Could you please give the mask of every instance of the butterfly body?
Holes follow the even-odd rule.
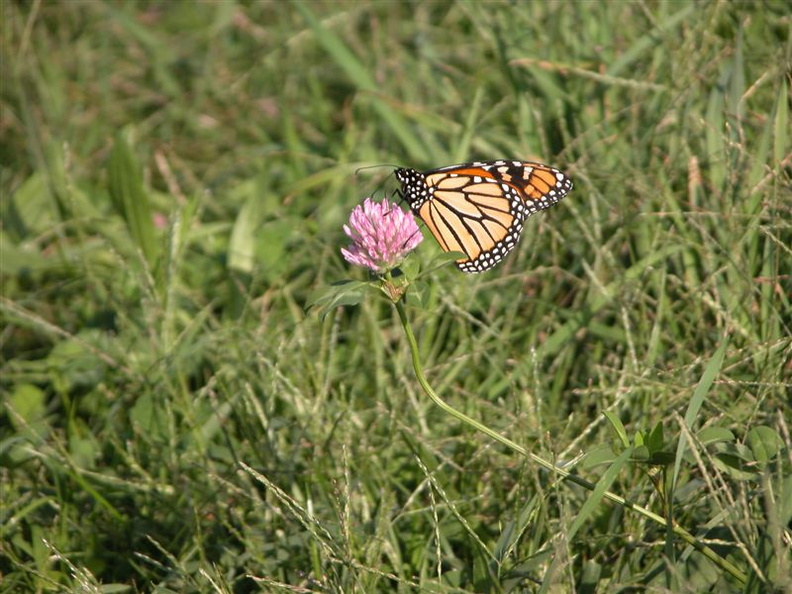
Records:
[[[483,272],[498,264],[516,245],[522,232],[525,219],[540,210],[547,208],[562,199],[573,187],[570,179],[559,170],[541,163],[505,160],[474,162],[444,167],[424,172],[406,168],[398,168],[394,173],[402,188],[402,195],[407,201],[411,209],[427,226],[445,251],[464,252],[467,257],[456,261],[459,269],[467,273]]]

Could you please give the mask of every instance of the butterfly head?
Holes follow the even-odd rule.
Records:
[[[397,168],[394,173],[396,178],[401,184],[401,194],[407,201],[413,211],[416,213],[423,203],[431,197],[431,193],[426,181],[426,174],[410,168]]]
[[[421,219],[445,252],[461,252],[467,257],[457,259],[457,265],[464,273],[476,273],[486,271],[498,264],[516,246],[523,231],[526,218],[556,203],[572,190],[572,183],[567,176],[556,168],[536,162],[512,160],[478,161],[443,167],[423,172],[408,168],[397,168],[394,173],[401,186],[400,194],[408,203],[413,213]]]

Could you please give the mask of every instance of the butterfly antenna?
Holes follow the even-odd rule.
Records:
[[[365,170],[385,167],[389,167],[395,169],[399,167],[398,165],[386,164],[379,164],[375,165],[363,166],[355,170],[356,177],[360,172]]]
[[[364,170],[377,168],[388,167],[394,170],[398,168],[398,165],[386,164],[379,164],[377,165],[364,166],[355,170],[355,175]],[[374,197],[382,190],[388,179],[392,174],[392,172],[382,180],[375,189],[372,194],[372,197]],[[398,189],[394,193],[398,193],[400,197],[400,203],[401,201],[401,194]],[[393,199],[393,192],[390,197]]]

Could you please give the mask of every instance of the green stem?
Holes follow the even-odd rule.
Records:
[[[485,434],[516,452],[527,457],[533,462],[563,478],[590,491],[594,491],[596,485],[528,451],[523,447],[457,410],[442,400],[434,391],[425,377],[419,356],[418,344],[407,317],[404,307],[404,301],[400,298],[395,305],[406,334],[411,353],[413,366],[419,383],[424,391],[437,406],[460,421]],[[727,560],[721,557],[713,550],[699,541],[684,528],[675,525],[671,528],[676,535],[720,567],[743,585],[747,583],[747,576]],[[605,491],[603,497],[626,508],[633,510],[665,528],[669,525],[664,518],[657,514],[609,491]]]

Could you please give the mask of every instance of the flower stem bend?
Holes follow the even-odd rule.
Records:
[[[405,311],[403,298],[394,302],[406,334],[417,379],[424,391],[437,406],[460,421],[481,432],[514,451],[529,458],[533,462],[557,475],[594,493],[596,485],[528,451],[523,447],[457,410],[441,399],[434,391],[426,378],[420,361],[418,345]],[[747,576],[731,563],[718,555],[715,551],[695,538],[690,532],[675,524],[672,529],[677,536],[704,555],[743,585],[747,584]],[[668,524],[665,518],[607,490],[602,493],[602,497],[626,508],[631,509],[665,528]]]

